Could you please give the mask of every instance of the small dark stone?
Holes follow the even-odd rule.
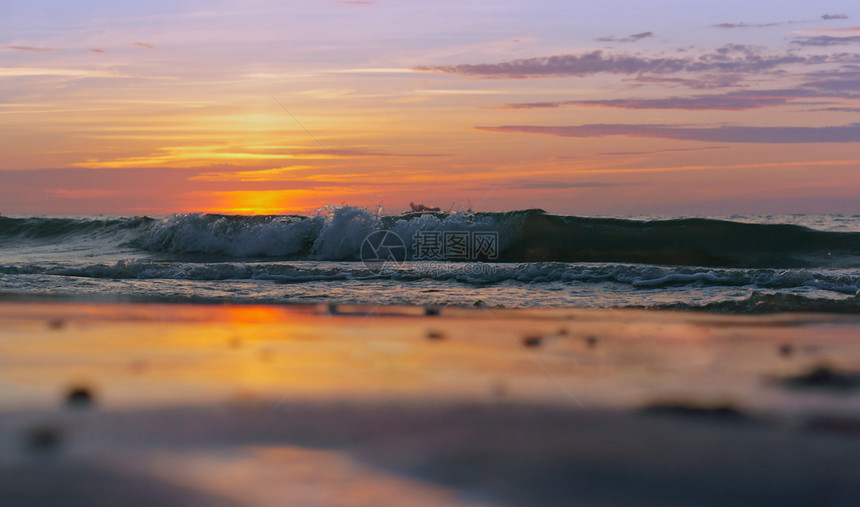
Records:
[[[655,403],[647,406],[642,409],[642,413],[657,415],[674,416],[707,420],[722,421],[738,421],[747,419],[746,415],[738,409],[729,405],[705,406],[681,402],[683,403]]]
[[[66,406],[73,408],[89,408],[94,402],[93,394],[89,388],[81,386],[70,388],[66,396]]]
[[[445,338],[445,334],[441,331],[435,330],[429,330],[426,335],[427,339],[434,340],[441,340]]]
[[[522,342],[525,347],[531,348],[535,348],[540,346],[542,342],[542,338],[539,336],[528,336],[523,338]]]
[[[53,318],[55,319],[50,319],[47,323],[49,329],[55,330],[59,330],[65,327],[65,321],[61,318]]]
[[[485,305],[484,301],[479,299],[480,300],[476,300],[473,304],[474,307],[484,307]]]
[[[429,307],[429,306],[424,308],[424,314],[427,316],[438,316],[441,314],[441,310],[439,308],[435,307]]]
[[[860,388],[860,374],[853,372],[839,371],[827,366],[818,366],[803,374],[782,379],[782,382],[786,387],[798,389],[821,389],[835,391],[848,391]]]
[[[565,327],[560,327],[556,334],[562,336],[568,335],[569,334],[569,330]]]
[[[585,340],[588,347],[590,348],[594,348],[598,342],[598,338],[594,336],[587,336]]]
[[[794,350],[793,346],[789,344],[782,344],[779,348],[779,354],[784,357],[789,357],[793,354]]]
[[[56,427],[48,425],[42,425],[33,428],[27,432],[26,439],[26,447],[29,451],[42,453],[53,452],[59,448],[63,440],[63,435],[61,430]]]

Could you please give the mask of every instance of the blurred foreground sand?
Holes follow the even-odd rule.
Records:
[[[422,308],[378,307],[163,305],[4,302],[0,307],[0,502],[4,505],[153,505],[520,505],[811,504],[856,505],[860,494],[860,317],[817,314],[748,316],[636,311],[442,309],[439,316]]]

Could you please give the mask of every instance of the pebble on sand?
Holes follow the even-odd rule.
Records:
[[[589,348],[594,348],[598,342],[598,338],[594,336],[588,336],[584,339],[586,343]]]
[[[657,402],[644,406],[641,411],[646,414],[666,416],[674,416],[695,419],[719,421],[739,421],[749,419],[741,410],[728,404],[710,405],[703,405],[690,402]]]
[[[441,340],[445,338],[445,334],[441,331],[437,330],[428,330],[427,335],[426,333],[426,338],[430,340]]]
[[[781,380],[782,384],[788,388],[799,389],[820,389],[834,391],[848,391],[860,389],[860,373],[845,371],[840,371],[825,365],[821,365],[811,369],[807,372],[796,376],[786,377]]]
[[[90,408],[94,402],[94,397],[90,388],[83,386],[74,386],[67,391],[66,398],[66,406],[72,408]]]
[[[794,347],[790,344],[783,344],[779,346],[779,354],[784,357],[789,357],[793,355],[794,349]]]
[[[538,336],[527,336],[523,338],[522,343],[525,347],[531,348],[535,348],[540,346],[542,342],[542,337]]]
[[[441,314],[441,310],[437,307],[431,307],[429,306],[424,308],[424,314],[427,316],[438,316]]]

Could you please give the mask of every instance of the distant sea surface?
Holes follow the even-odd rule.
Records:
[[[388,216],[361,208],[333,205],[312,216],[231,216],[208,214],[180,214],[161,217],[40,217],[0,216],[0,299],[44,298],[122,301],[270,303],[326,303],[482,306],[511,308],[526,307],[662,308],[744,313],[807,311],[860,313],[860,216],[812,215],[679,217],[644,216],[607,218],[551,215],[539,210],[486,213],[412,213]],[[370,253],[380,257],[368,263]]]

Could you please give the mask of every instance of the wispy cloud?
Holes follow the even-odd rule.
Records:
[[[321,156],[332,157],[357,158],[392,157],[413,158],[444,157],[448,154],[428,153],[417,153],[413,154],[407,153],[398,153],[375,151],[370,151],[359,149],[331,149],[324,151],[311,151],[294,154],[298,158],[306,157],[311,158]]]
[[[841,90],[829,90],[824,87],[830,85],[830,81],[822,81],[810,83],[808,88],[765,90],[746,90],[715,94],[704,94],[691,96],[642,99],[568,100],[551,102],[517,103],[508,104],[499,109],[535,109],[556,108],[568,106],[603,107],[635,110],[640,109],[718,110],[744,110],[785,105],[801,98],[860,98],[860,94],[850,93],[858,82],[846,83],[841,80],[832,80],[842,88]]]
[[[127,192],[117,190],[105,189],[63,189],[58,188],[54,189],[45,189],[44,192],[56,198],[67,199],[88,199],[99,198],[109,196],[115,196],[127,194]]]
[[[156,48],[156,46],[151,44],[140,42],[135,42],[130,45],[133,47],[141,49],[151,50]]]
[[[650,57],[627,53],[607,53],[598,50],[586,53],[527,58],[491,64],[467,64],[415,67],[414,71],[445,73],[474,77],[515,79],[572,76],[584,76],[602,73],[619,74],[667,74],[687,72],[755,73],[773,70],[784,65],[795,64],[815,64],[826,63],[841,57],[821,55],[802,55],[794,53],[765,54],[750,46],[731,44],[697,56],[671,57]],[[855,55],[849,55],[855,60],[860,59]]]
[[[804,35],[830,35],[838,37],[839,36],[853,36],[860,35],[860,26],[855,26],[853,27],[827,28],[794,31],[794,33]]]
[[[210,162],[220,162],[240,160],[269,161],[305,161],[345,159],[412,158],[431,158],[448,156],[447,154],[425,153],[402,153],[353,149],[307,150],[285,150],[279,147],[244,145],[229,146],[217,145],[191,145],[160,148],[142,156],[94,159],[72,164],[77,167],[106,168],[174,166],[181,165],[195,165]]]
[[[690,148],[662,149],[643,151],[631,151],[609,152],[598,153],[602,156],[634,156],[649,155],[671,153],[675,153],[696,152],[728,149],[728,146],[705,146],[707,147]]]
[[[643,32],[629,35],[629,36],[620,38],[612,36],[604,37],[600,37],[596,38],[597,41],[602,42],[612,42],[629,43],[638,41],[646,38],[650,38],[654,37],[653,32],[649,31]]]
[[[242,170],[203,172],[189,176],[188,181],[223,182],[294,182],[297,188],[311,188],[321,186],[327,186],[344,185],[340,182],[323,180],[308,180],[304,178],[297,177],[296,172],[311,169],[320,169],[314,166],[300,165],[277,168],[253,170]]]
[[[860,107],[841,107],[833,106],[835,107],[829,107],[809,110],[812,111],[840,112],[860,113]]]
[[[801,36],[792,39],[792,44],[809,47],[822,47],[854,44],[860,42],[860,26],[855,27],[831,28],[797,31],[795,33]]]
[[[810,47],[823,47],[844,45],[860,43],[860,36],[837,37],[829,36],[816,36],[814,37],[808,37],[796,38],[792,40],[792,43],[796,45]]]
[[[12,45],[7,45],[6,48],[14,50],[23,51],[29,51],[40,52],[53,51],[55,48],[41,47],[26,46]]]
[[[674,86],[681,86],[693,89],[712,89],[723,88],[733,86],[744,80],[745,74],[737,73],[706,73],[694,78],[688,78],[646,75],[639,75],[623,80],[632,83],[636,86],[639,85],[658,84],[666,88]]]
[[[51,76],[59,76],[77,78],[122,78],[127,76],[115,72],[103,70],[72,69],[58,68],[15,67],[14,67],[0,67],[0,78],[7,77]]]
[[[743,29],[766,28],[777,26],[806,23],[818,20],[790,20],[786,21],[782,21],[761,23],[735,22],[724,22],[710,25],[711,27],[725,29]],[[848,19],[848,16],[843,14],[823,14],[818,19],[827,21],[832,20],[837,20]]]
[[[694,127],[665,124],[590,124],[571,126],[550,127],[542,126],[516,126],[476,127],[477,130],[490,132],[543,134],[564,137],[576,137],[583,138],[613,136],[622,136],[644,138],[658,138],[714,142],[749,143],[833,143],[860,142],[860,122],[842,126],[810,127],[731,126],[709,127]]]
[[[860,93],[860,78],[852,78],[833,78],[807,82],[804,86],[812,87],[835,94],[844,94],[844,98],[857,98]]]
[[[736,22],[736,23],[726,22],[710,25],[712,27],[726,29],[737,29],[760,28],[764,28],[795,23],[792,21],[785,21],[783,22],[757,23]]]
[[[536,189],[543,190],[567,190],[581,188],[598,188],[615,187],[623,184],[615,183],[596,181],[580,182],[558,181],[530,180],[515,180],[508,182],[504,182],[499,185],[505,188],[517,190],[532,190]],[[489,188],[493,188],[489,184],[487,187],[483,187],[474,188],[474,190],[483,190]]]

